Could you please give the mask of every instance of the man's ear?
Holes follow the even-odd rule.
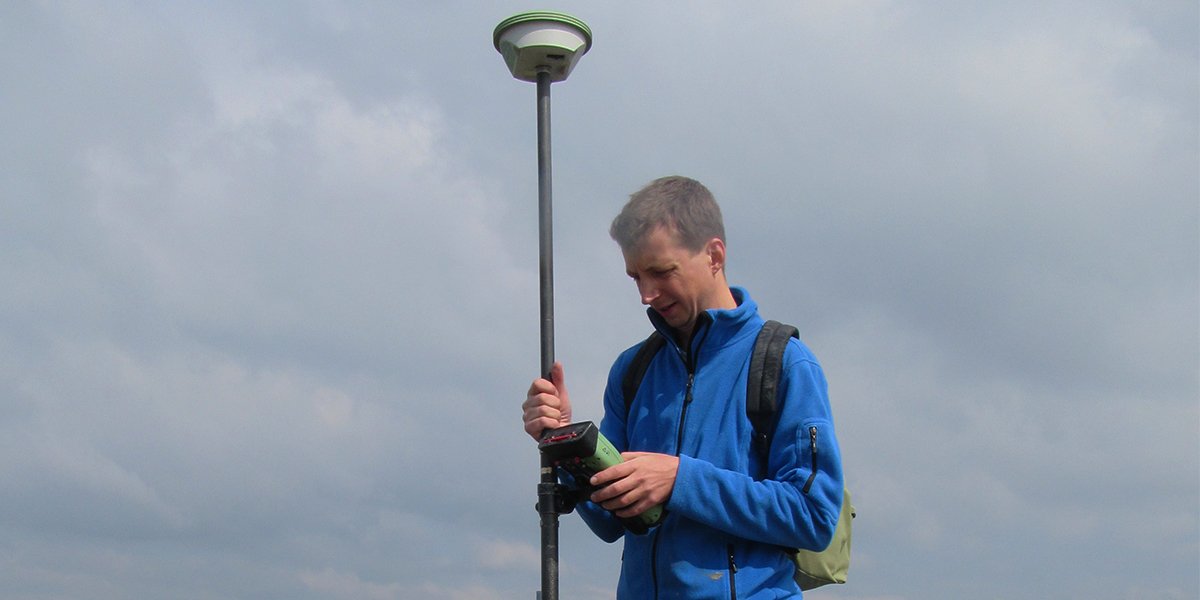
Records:
[[[714,274],[723,269],[726,257],[724,242],[718,238],[713,238],[705,245],[705,251],[709,259],[710,264],[710,268]]]

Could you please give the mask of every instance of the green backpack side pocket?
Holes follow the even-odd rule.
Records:
[[[850,559],[852,522],[855,515],[849,492],[844,490],[844,497],[841,510],[835,532],[829,545],[824,551],[816,552],[800,550],[789,556],[797,567],[794,578],[802,590],[807,590],[831,583],[846,583]]]

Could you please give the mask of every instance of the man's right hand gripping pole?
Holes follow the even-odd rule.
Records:
[[[539,378],[533,381],[522,406],[525,431],[536,441],[540,441],[543,430],[556,428],[571,424],[572,415],[570,402],[565,383],[562,364],[555,361],[548,378]]]

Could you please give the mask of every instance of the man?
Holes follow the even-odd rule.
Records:
[[[745,289],[727,286],[724,270],[726,254],[722,213],[709,191],[697,181],[681,177],[665,177],[636,192],[613,222],[609,233],[620,244],[629,276],[634,280],[653,325],[669,342],[653,359],[628,410],[620,382],[640,345],[622,352],[611,369],[604,399],[605,414],[600,429],[627,461],[594,475],[590,483],[600,488],[578,510],[593,532],[609,543],[623,536],[626,541],[617,598],[800,598],[787,548],[824,550],[834,533],[843,495],[842,471],[823,374],[815,358],[799,340],[791,339],[785,353],[775,428],[765,465],[755,447],[745,404],[749,358],[763,321]],[[537,440],[544,429],[570,424],[572,415],[561,364],[555,363],[550,380],[535,379],[523,405],[525,430]],[[660,503],[669,511],[662,523],[643,536],[627,532],[610,513],[631,518]]]

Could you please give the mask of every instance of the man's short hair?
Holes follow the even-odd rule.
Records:
[[[625,252],[637,248],[656,227],[663,226],[673,231],[683,247],[693,252],[699,252],[709,240],[716,238],[725,241],[723,221],[720,209],[710,191],[698,181],[683,176],[670,176],[657,179],[632,195],[610,227],[610,235]]]

